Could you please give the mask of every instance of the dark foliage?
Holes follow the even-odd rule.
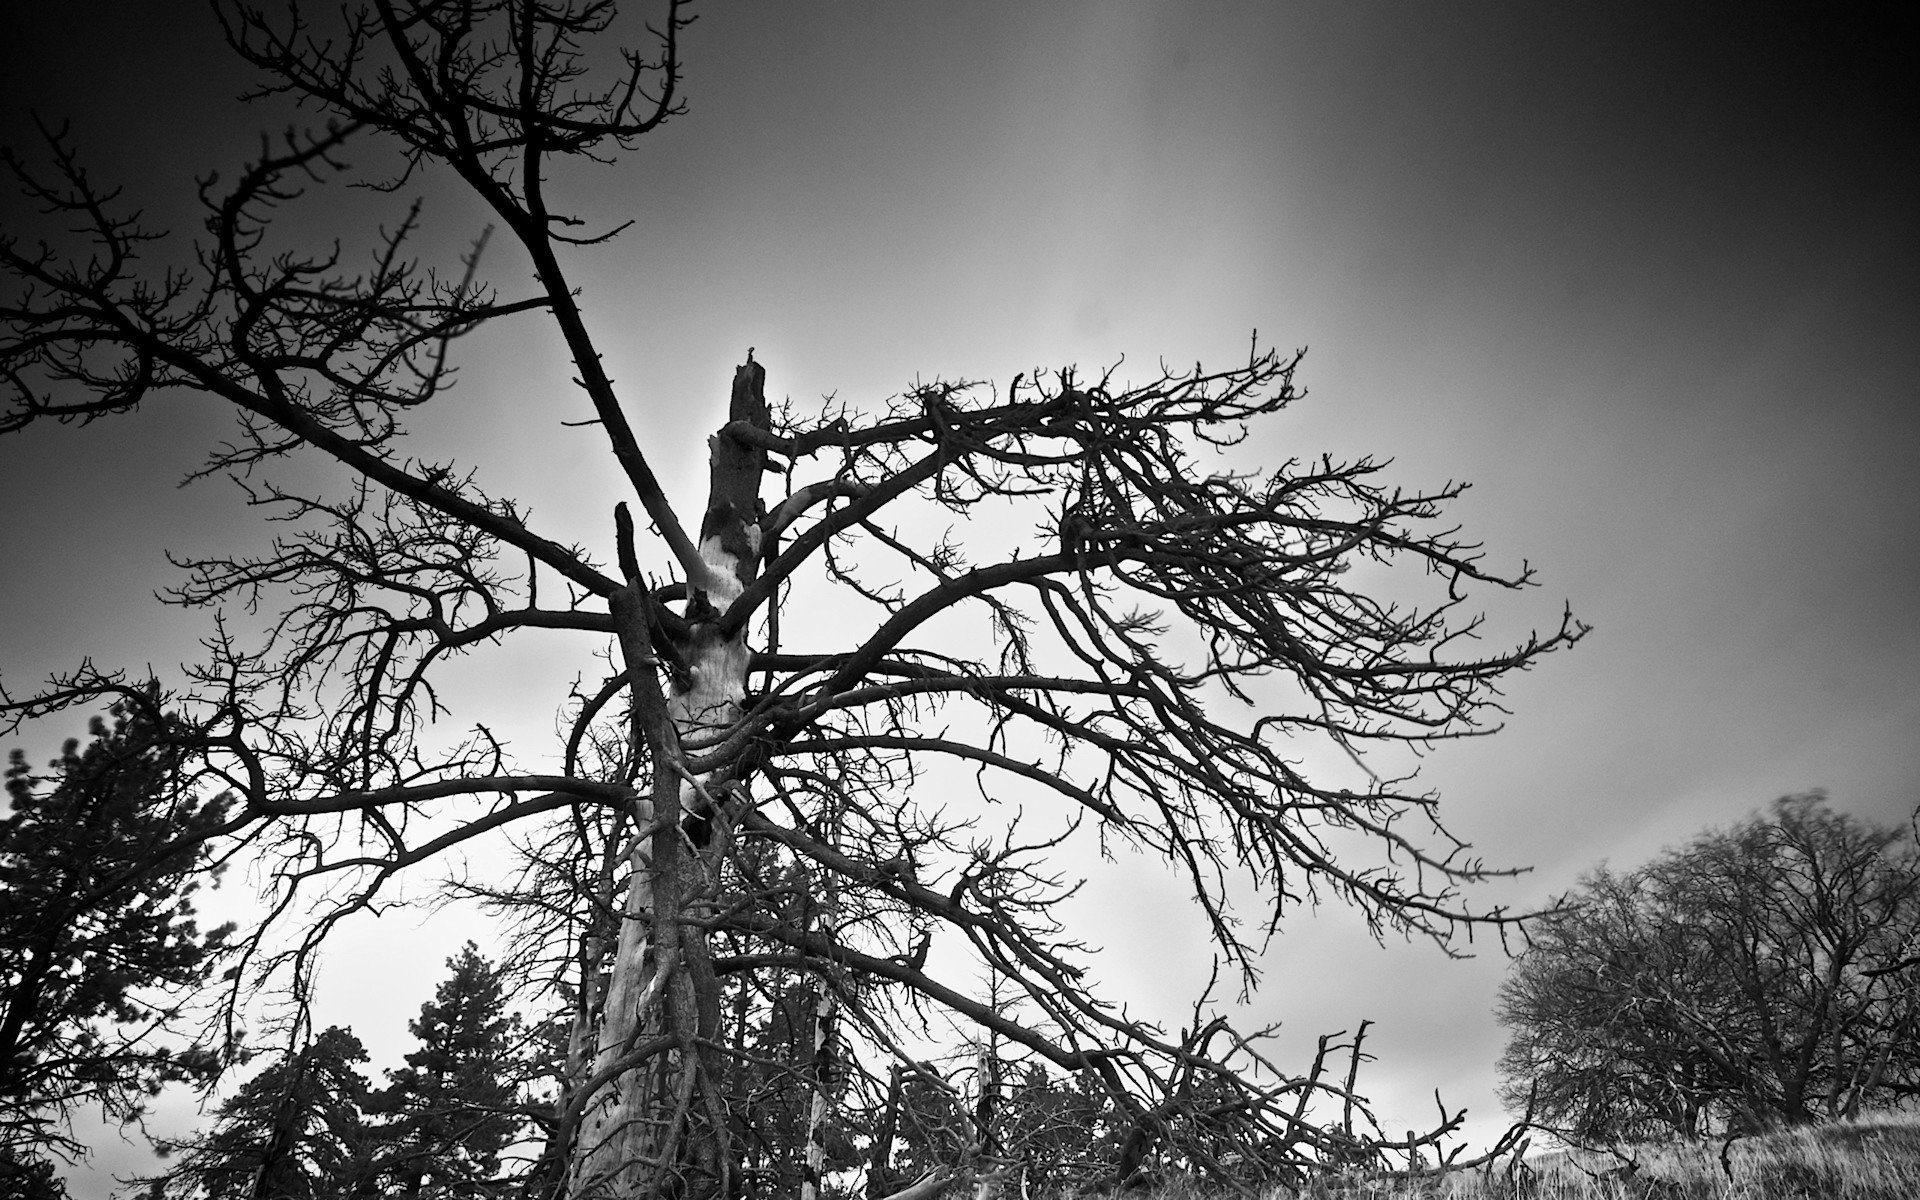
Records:
[[[1596,870],[1571,897],[1569,911],[1542,922],[1502,988],[1501,1015],[1512,1037],[1502,1062],[1506,1099],[1517,1106],[1532,1095],[1539,1119],[1582,1141],[1749,1131],[1776,1124],[1798,1124],[1906,1102],[1920,1092],[1920,858],[1906,833],[1864,823],[1832,810],[1818,793],[1780,799],[1766,815],[1702,837],[1634,872]]]
[[[470,943],[447,962],[449,973],[409,1027],[419,1043],[381,1089],[371,1087],[357,1066],[368,1058],[352,1031],[333,1026],[262,1070],[221,1106],[213,1131],[172,1147],[182,1160],[156,1184],[156,1194],[189,1197],[276,1197],[377,1196],[424,1200],[485,1200],[518,1192],[503,1177],[503,1152],[529,1135],[524,1083],[535,1070],[496,968]]]
[[[500,1177],[502,1153],[526,1128],[521,1094],[518,1021],[507,1013],[504,988],[497,970],[470,941],[447,964],[451,972],[409,1027],[420,1043],[369,1104],[387,1195],[402,1197],[471,1197],[477,1200],[507,1194]]]
[[[13,752],[6,785],[12,809],[0,822],[0,1153],[29,1155],[32,1148],[72,1147],[62,1131],[63,1118],[79,1103],[98,1103],[113,1118],[128,1119],[167,1081],[205,1078],[216,1062],[179,1038],[183,999],[208,980],[231,927],[202,931],[196,923],[193,898],[208,870],[204,840],[223,825],[230,805],[224,797],[204,801],[181,772],[183,728],[136,694],[114,707],[111,723],[95,718],[88,745],[70,740],[46,777],[31,772],[21,751]]]
[[[215,1127],[206,1135],[169,1148],[184,1155],[156,1192],[215,1200],[345,1200],[380,1196],[376,1163],[377,1142],[364,1117],[370,1088],[356,1066],[368,1057],[361,1043],[349,1030],[329,1026],[305,1045],[262,1070],[220,1106]]]

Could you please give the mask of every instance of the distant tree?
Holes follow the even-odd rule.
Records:
[[[729,1085],[732,1134],[743,1184],[754,1195],[798,1196],[803,1181],[810,1099],[808,1071],[814,992],[803,981],[768,979],[773,991],[762,997],[749,992],[749,980],[732,981],[730,998],[738,1002]]]
[[[1764,815],[1706,835],[1632,873],[1595,870],[1569,898],[1569,909],[1540,923],[1502,988],[1499,1013],[1511,1036],[1501,1064],[1504,1097],[1517,1108],[1531,1097],[1538,1119],[1581,1141],[1628,1139],[1799,1124],[1902,1103],[1920,1095],[1920,857],[1907,833],[1854,820],[1814,793],[1781,799]]]
[[[201,931],[192,898],[209,871],[205,840],[225,824],[229,806],[226,798],[203,799],[183,771],[182,726],[154,708],[151,696],[135,694],[113,707],[111,724],[94,718],[88,745],[69,740],[48,777],[31,772],[21,751],[13,751],[5,785],[12,809],[0,818],[0,1159],[25,1164],[38,1149],[77,1150],[63,1123],[76,1104],[98,1103],[109,1118],[128,1120],[142,1110],[142,1102],[169,1081],[204,1078],[216,1065],[210,1056],[182,1042],[181,1008],[209,977],[231,927]]]
[[[902,1075],[895,1136],[892,1148],[892,1180],[905,1184],[954,1163],[975,1139],[975,1129],[963,1097],[936,1072],[922,1064],[918,1070],[910,1066]]]
[[[260,617],[216,626],[179,699],[204,724],[194,747],[241,795],[240,817],[278,887],[271,912],[312,922],[289,939],[267,923],[248,932],[269,980],[305,987],[311,953],[340,918],[449,856],[504,841],[526,852],[528,875],[495,888],[576,1012],[544,1162],[573,1198],[727,1195],[737,1168],[722,981],[745,974],[808,979],[835,1005],[841,1059],[918,1056],[901,1027],[990,1036],[1102,1088],[1145,1138],[1192,1127],[1149,1116],[1192,1095],[1239,1114],[1235,1138],[1312,1160],[1325,1146],[1300,1099],[1324,1085],[1277,1074],[1243,1038],[1203,1060],[1103,998],[1064,913],[1077,884],[1058,867],[1127,844],[1178,875],[1219,955],[1253,983],[1258,949],[1295,904],[1339,897],[1371,926],[1449,942],[1461,929],[1514,917],[1473,907],[1461,889],[1493,873],[1438,823],[1436,798],[1409,775],[1417,752],[1498,720],[1501,681],[1583,634],[1569,612],[1545,633],[1482,643],[1478,596],[1532,579],[1492,565],[1446,514],[1464,485],[1401,488],[1374,459],[1302,456],[1262,468],[1222,457],[1295,403],[1298,356],[1255,345],[1221,368],[1151,368],[1137,378],[1022,369],[1004,383],[922,380],[895,397],[800,408],[767,398],[767,370],[747,352],[702,439],[672,442],[640,377],[616,382],[606,352],[644,316],[612,314],[583,293],[580,272],[622,227],[582,212],[580,182],[682,111],[683,2],[650,13],[597,0],[385,0],[344,10],[220,0],[213,8],[265,96],[291,98],[316,127],[267,144],[244,169],[207,174],[197,244],[152,229],[56,135],[39,158],[4,160],[44,219],[0,238],[0,432],[178,404],[212,405],[236,418],[202,473],[238,477],[281,536],[255,553],[226,546],[188,564],[174,601]],[[442,443],[455,344],[497,338],[560,370],[520,395],[515,420],[584,429],[609,471],[566,462],[588,519],[572,529],[487,486]],[[496,737],[473,681],[529,640],[582,664],[578,686],[515,698],[531,726],[560,718],[552,741]],[[500,248],[419,262],[422,212],[394,192],[445,186],[485,209]],[[88,663],[0,710],[35,716],[121,684]],[[706,454],[707,492],[675,505],[657,471]],[[486,440],[502,465],[526,470],[524,434],[502,427]],[[986,971],[1029,1005],[1013,1017],[979,994]],[[757,843],[785,869],[765,870],[744,849]]]
[[[386,1194],[399,1197],[481,1198],[506,1194],[500,1177],[502,1152],[524,1131],[520,1100],[522,1080],[518,1021],[506,1012],[506,995],[499,972],[470,941],[447,964],[451,972],[409,1027],[420,1046],[405,1056],[405,1067],[388,1072],[388,1086],[372,1097],[368,1108],[376,1117],[374,1133],[381,1146],[379,1168],[388,1181]]]
[[[0,1150],[0,1196],[8,1200],[66,1200],[69,1194],[53,1160],[27,1146],[11,1146]]]
[[[329,1026],[306,1044],[263,1069],[221,1105],[211,1132],[161,1149],[182,1158],[153,1189],[158,1194],[214,1200],[355,1200],[383,1195],[375,1159],[378,1144],[365,1117],[370,1087],[355,1065],[368,1059],[363,1046],[350,1030]]]
[[[1066,1190],[1069,1184],[1097,1173],[1116,1156],[1119,1138],[1111,1097],[1082,1079],[1059,1076],[1030,1061],[1012,1071],[1001,1108],[1002,1126],[1000,1134],[1003,1156],[1023,1167],[1030,1192],[1048,1195]]]

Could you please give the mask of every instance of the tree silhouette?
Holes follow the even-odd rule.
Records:
[[[18,1165],[43,1148],[79,1150],[64,1131],[64,1119],[77,1104],[96,1103],[112,1118],[130,1120],[166,1081],[206,1078],[216,1065],[210,1054],[183,1042],[182,1007],[208,978],[232,927],[201,931],[195,918],[194,896],[209,869],[205,839],[227,820],[227,799],[200,800],[186,780],[178,723],[157,710],[150,695],[138,692],[114,705],[111,722],[95,717],[87,746],[70,739],[48,777],[34,774],[16,749],[5,781],[12,810],[0,819],[0,1155]]]
[[[1234,1139],[1309,1163],[1324,1145],[1305,1099],[1337,1088],[1272,1072],[1248,1038],[1176,1039],[1100,1000],[1078,942],[1055,915],[1075,884],[1059,867],[1062,846],[1132,845],[1184,877],[1220,955],[1244,973],[1289,906],[1333,896],[1359,907],[1373,927],[1448,940],[1463,922],[1512,919],[1469,908],[1459,888],[1491,873],[1445,832],[1394,750],[1487,731],[1502,678],[1580,637],[1577,621],[1504,649],[1476,650],[1475,589],[1520,587],[1443,519],[1460,486],[1401,491],[1370,458],[1234,470],[1222,455],[1294,402],[1297,358],[1258,347],[1226,369],[920,383],[894,398],[812,412],[768,402],[765,367],[747,354],[709,444],[710,485],[696,521],[682,520],[654,472],[677,449],[635,425],[645,408],[611,380],[570,268],[613,236],[571,212],[561,186],[678,114],[684,5],[669,3],[650,51],[619,50],[620,14],[589,0],[382,1],[335,18],[221,5],[229,41],[280,92],[325,118],[207,191],[208,230],[192,267],[144,276],[146,232],[56,137],[48,164],[14,170],[53,218],[47,244],[1,241],[7,427],[108,416],[164,394],[231,406],[241,423],[205,469],[251,475],[249,500],[285,524],[271,551],[188,561],[177,603],[267,613],[265,632],[223,623],[173,702],[195,715],[183,745],[240,797],[238,837],[278,864],[276,914],[323,910],[277,953],[272,922],[252,932],[260,968],[305,988],[313,947],[397,877],[492,840],[523,855],[519,877],[458,885],[499,908],[574,1019],[538,1186],[577,1197],[731,1193],[738,1164],[723,981],[785,973],[834,998],[841,1057],[872,1087],[934,1025],[957,1022],[1101,1088],[1144,1138],[1179,1138],[1186,1096],[1235,1114]],[[600,527],[562,533],[412,438],[406,423],[450,388],[452,344],[537,315],[564,350],[575,382],[525,405],[528,420],[588,422],[625,481]],[[504,295],[484,280],[479,245],[444,272],[410,258],[417,207],[373,235],[371,263],[355,272],[331,239],[310,250],[278,220],[309,193],[353,182],[399,192],[425,179],[459,184],[489,210],[512,259]],[[447,665],[530,635],[565,638],[607,666],[569,695],[524,699],[564,724],[550,751],[522,756],[462,711]],[[32,715],[120,684],[86,667],[13,706]],[[281,460],[327,461],[351,481],[331,492],[274,477]],[[1313,777],[1301,766],[1310,743],[1364,763]],[[1012,1017],[969,982],[989,974],[1025,1006]],[[1246,924],[1227,905],[1233,878],[1262,899]]]
[[[478,1198],[508,1194],[500,1177],[502,1153],[523,1131],[518,1023],[506,1010],[506,992],[496,969],[470,941],[447,964],[451,972],[409,1027],[420,1046],[405,1056],[405,1066],[388,1073],[388,1085],[368,1101],[376,1138],[381,1144],[380,1169],[392,1181],[386,1193],[393,1196]]]
[[[325,1200],[380,1196],[374,1152],[376,1143],[364,1117],[370,1089],[355,1065],[368,1058],[360,1042],[349,1030],[329,1026],[304,1046],[267,1066],[220,1106],[215,1127],[208,1134],[165,1148],[170,1153],[184,1151],[181,1160],[155,1188],[156,1193],[219,1200]]]
[[[1512,1034],[1502,1065],[1509,1104],[1531,1097],[1541,1120],[1582,1141],[1749,1131],[1775,1124],[1800,1124],[1895,1104],[1920,1093],[1915,997],[1920,994],[1920,857],[1905,832],[1866,824],[1830,809],[1821,793],[1778,800],[1768,814],[1702,837],[1632,873],[1596,870],[1569,899],[1569,909],[1532,930],[1532,947],[1516,962],[1502,990],[1501,1013]]]

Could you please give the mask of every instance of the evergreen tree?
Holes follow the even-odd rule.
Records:
[[[816,984],[806,979],[789,979],[765,996],[748,995],[745,983],[738,983],[730,998],[740,1003],[729,1065],[729,1108],[733,1114],[730,1132],[743,1194],[750,1196],[797,1196],[805,1177],[816,1073],[821,1068],[814,1043]],[[863,1162],[849,1126],[850,1110],[859,1106],[859,1066],[843,1042],[825,1066],[831,1100],[817,1133],[824,1148],[823,1174],[830,1175]]]
[[[0,1148],[0,1196],[10,1200],[68,1200],[69,1195],[51,1160],[20,1147]]]
[[[1111,1098],[1086,1077],[1059,1078],[1032,1062],[1021,1064],[1001,1104],[1003,1156],[1026,1165],[1028,1186],[1036,1191],[1063,1190],[1068,1181],[1096,1174],[1117,1156],[1120,1140]]]
[[[505,1012],[506,995],[498,970],[469,942],[447,964],[451,972],[409,1026],[420,1047],[405,1057],[406,1067],[388,1073],[389,1086],[374,1098],[374,1108],[384,1119],[377,1129],[382,1146],[380,1169],[392,1195],[408,1197],[478,1197],[504,1194],[499,1177],[501,1154],[521,1130],[515,1048],[518,1020]]]
[[[349,1029],[330,1026],[303,1048],[260,1072],[222,1105],[214,1132],[181,1146],[189,1152],[157,1192],[219,1200],[348,1200],[379,1195],[373,1159],[376,1144],[364,1116],[370,1089],[355,1065],[368,1059],[363,1046]]]
[[[70,739],[49,776],[35,775],[15,749],[5,783],[11,810],[0,816],[0,1165],[0,1178],[26,1179],[42,1149],[78,1150],[64,1132],[64,1119],[77,1103],[99,1103],[110,1118],[126,1120],[139,1114],[143,1100],[169,1080],[203,1077],[214,1065],[210,1055],[166,1042],[181,1016],[181,999],[207,980],[231,927],[200,931],[192,899],[207,868],[205,840],[227,820],[228,799],[199,800],[179,768],[189,731],[154,707],[151,697],[134,697],[113,707],[111,723],[95,717],[88,746]]]
[[[960,1161],[966,1148],[974,1139],[974,1128],[961,1095],[937,1082],[933,1071],[910,1070],[903,1074],[900,1105],[892,1154],[893,1181],[902,1186],[929,1173]]]
[[[744,1186],[752,1195],[797,1195],[802,1179],[809,1095],[805,1074],[810,1026],[812,992],[804,981],[789,981],[765,998],[764,1008],[755,1007],[743,1019],[731,1073],[732,1134]],[[747,984],[737,981],[739,999],[747,1001]]]

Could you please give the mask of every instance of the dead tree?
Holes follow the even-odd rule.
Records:
[[[208,452],[207,475],[235,474],[282,533],[267,553],[189,560],[171,601],[214,613],[205,660],[163,690],[204,782],[237,796],[222,848],[274,864],[273,918],[256,931],[234,1004],[261,980],[308,989],[313,951],[345,915],[382,902],[382,889],[460,850],[498,843],[523,856],[518,877],[454,882],[508,916],[520,965],[574,1011],[570,1056],[539,1186],[572,1197],[730,1194],[729,1083],[741,1053],[722,1031],[722,994],[763,1005],[769,973],[836,985],[843,1061],[913,1058],[902,1028],[938,1013],[1059,1071],[1095,1078],[1152,1139],[1177,1141],[1195,1103],[1251,1151],[1308,1159],[1325,1145],[1302,1098],[1342,1089],[1274,1070],[1231,1030],[1174,1038],[1105,1004],[1055,907],[1075,886],[1054,867],[1062,846],[1122,841],[1154,852],[1187,881],[1223,958],[1244,970],[1291,904],[1332,897],[1358,906],[1372,925],[1446,939],[1466,922],[1513,919],[1468,908],[1459,888],[1490,873],[1446,832],[1390,751],[1488,731],[1501,679],[1582,635],[1575,620],[1501,650],[1475,649],[1474,590],[1523,586],[1529,571],[1497,572],[1442,517],[1460,487],[1402,491],[1374,461],[1300,460],[1256,474],[1211,458],[1294,401],[1297,358],[1258,347],[1229,368],[1083,382],[1072,373],[918,386],[894,398],[822,413],[768,405],[765,369],[748,355],[710,445],[711,483],[696,524],[672,506],[651,465],[676,450],[638,435],[568,274],[577,246],[605,243],[549,192],[555,162],[615,157],[679,110],[681,3],[670,3],[653,52],[589,51],[618,32],[610,7],[581,0],[382,0],[326,21],[222,5],[228,38],[264,80],[325,118],[206,191],[207,230],[188,266],[150,276],[139,252],[156,239],[63,140],[7,164],[49,217],[45,243],[12,233],[0,245],[6,431],[189,398],[235,411],[239,433]],[[405,434],[402,418],[449,390],[452,345],[510,318],[546,320],[577,384],[524,406],[527,420],[591,422],[626,481],[598,529],[553,531]],[[382,228],[369,269],[279,239],[278,214],[350,181],[402,192],[424,177],[463,186],[487,208],[526,291],[501,294],[483,275],[479,245],[448,273],[412,259],[413,214]],[[550,749],[514,754],[439,684],[447,664],[533,632],[568,634],[600,678],[528,706],[565,719]],[[6,706],[18,720],[103,701],[133,683],[87,664]],[[1316,740],[1383,768],[1333,780],[1303,774],[1298,750]],[[279,463],[319,459],[352,482],[322,493],[276,479]],[[1231,877],[1249,878],[1268,905],[1244,926],[1225,907]],[[989,973],[1021,999],[1020,1016],[984,1000],[969,981]],[[799,879],[830,879],[835,911],[823,920]]]

